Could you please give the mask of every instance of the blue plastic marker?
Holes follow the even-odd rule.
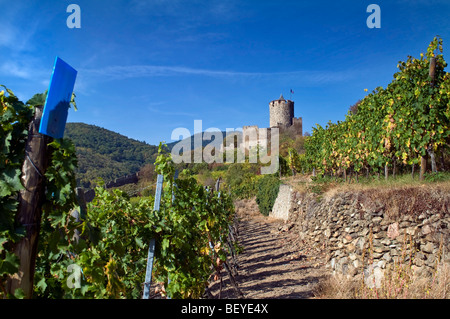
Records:
[[[68,110],[74,87],[77,74],[77,71],[58,57],[56,57],[46,100],[44,107],[39,130],[39,133],[50,136],[57,139],[63,137],[68,114]]]

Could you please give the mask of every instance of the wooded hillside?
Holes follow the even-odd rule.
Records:
[[[122,176],[138,172],[141,167],[148,163],[153,163],[157,154],[157,146],[155,146],[129,138],[120,134],[97,126],[83,123],[66,123],[65,137],[71,139],[76,147],[78,162],[78,168],[76,172],[78,186],[90,187],[92,182],[97,178],[101,178],[106,182]]]

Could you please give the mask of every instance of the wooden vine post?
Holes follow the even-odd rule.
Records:
[[[51,137],[43,135],[38,132],[42,114],[42,106],[36,106],[34,118],[30,124],[28,137],[25,150],[25,160],[22,167],[22,181],[24,189],[20,191],[18,198],[19,204],[15,220],[16,226],[23,226],[26,231],[25,235],[14,247],[14,251],[20,260],[19,271],[7,279],[7,292],[13,295],[18,288],[22,289],[24,294],[25,298],[31,298],[33,290],[33,281],[35,270],[35,265],[42,212],[42,205],[45,199],[45,184],[44,175],[48,166],[50,155],[48,145],[51,141]]]
[[[51,151],[48,145],[54,139],[63,138],[66,121],[76,79],[77,71],[58,57],[56,57],[51,78],[48,92],[44,106],[36,106],[34,117],[30,124],[25,149],[25,157],[23,165],[21,178],[23,187],[18,196],[18,208],[15,218],[15,228],[24,227],[25,235],[14,245],[13,250],[19,261],[19,268],[17,273],[9,276],[7,280],[7,292],[12,295],[16,295],[17,290],[21,288],[24,298],[32,298],[38,242],[42,213],[42,207],[45,201],[45,173],[51,160]]]

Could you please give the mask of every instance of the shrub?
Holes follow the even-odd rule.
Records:
[[[278,195],[280,180],[276,176],[272,175],[266,175],[258,181],[257,186],[257,190],[256,201],[259,207],[260,212],[265,216],[268,216],[270,211],[271,211],[276,199]]]
[[[258,167],[254,164],[247,164],[249,163],[242,164],[238,163],[230,165],[227,171],[223,176],[226,186],[231,194],[233,198],[240,198],[238,199],[250,198],[256,195],[257,189],[257,181],[260,177],[260,175],[256,175],[258,171]]]

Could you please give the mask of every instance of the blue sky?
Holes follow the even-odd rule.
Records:
[[[90,0],[50,1],[0,0],[0,83],[11,89],[24,101],[47,90],[55,57],[59,56],[79,71],[75,87],[78,111],[69,110],[68,122],[83,122],[97,125],[135,139],[156,145],[161,141],[171,142],[171,132],[179,126],[194,131],[194,120],[203,120],[203,129],[214,127],[222,130],[250,125],[269,126],[269,102],[282,94],[290,98],[290,89],[294,90],[295,116],[303,118],[303,130],[311,132],[316,123],[322,125],[344,119],[349,107],[377,86],[385,87],[392,79],[399,61],[426,51],[428,45],[435,35],[440,35],[444,42],[444,57],[450,60],[447,53],[450,46],[450,0],[344,0],[338,1],[196,0],[110,1]],[[68,4],[79,4],[81,11],[81,29],[69,29],[66,24]],[[381,29],[369,29],[366,24],[368,5],[374,3],[381,7]]]

